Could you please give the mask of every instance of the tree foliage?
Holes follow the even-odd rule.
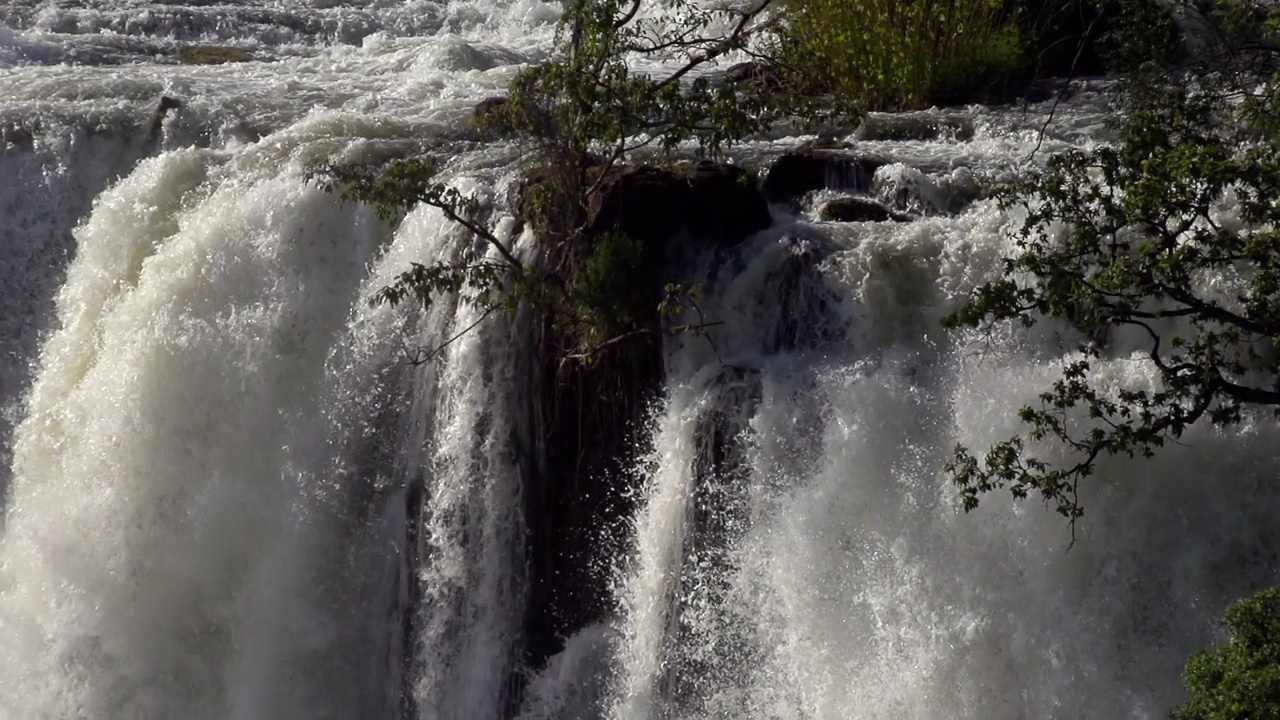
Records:
[[[1276,77],[1257,71],[1256,58],[1234,55],[1207,65],[1213,71],[1173,76],[1146,73],[1128,86],[1113,146],[1059,153],[1005,199],[1027,211],[1013,257],[1006,258],[1003,277],[979,287],[969,302],[945,321],[948,326],[984,328],[1011,321],[1029,325],[1048,318],[1076,329],[1080,355],[1065,365],[1061,378],[1019,413],[1027,432],[995,444],[981,457],[959,446],[946,469],[960,489],[966,510],[976,506],[982,493],[1005,487],[1020,499],[1036,494],[1073,522],[1082,515],[1077,489],[1104,456],[1149,457],[1201,419],[1224,426],[1239,423],[1252,406],[1280,406],[1280,142],[1274,134]],[[1105,391],[1094,376],[1099,364],[1114,357],[1112,338],[1125,338],[1156,375],[1154,387]],[[1071,452],[1072,462],[1053,465],[1034,454],[1032,444],[1055,443]]]
[[[554,160],[584,160],[593,152],[616,160],[643,147],[655,146],[669,151],[691,142],[701,154],[714,156],[738,140],[765,131],[782,118],[826,118],[854,111],[837,98],[812,98],[776,92],[778,88],[715,82],[706,67],[733,52],[751,54],[780,26],[776,0],[760,0],[742,7],[732,4],[708,4],[687,0],[569,0],[565,6],[558,38],[559,54],[520,73],[511,84],[510,101],[493,118],[493,123],[542,141],[542,149]],[[657,66],[671,68],[659,73],[644,69]]]
[[[515,256],[512,238],[499,238],[486,226],[476,201],[437,179],[437,163],[429,158],[398,160],[380,168],[330,165],[317,172],[327,186],[351,200],[372,204],[385,219],[396,220],[418,203],[433,206],[481,242],[460,258],[414,264],[374,298],[392,304],[410,300],[426,305],[442,294],[460,293],[487,313],[530,303],[553,318],[557,327],[577,340],[570,356],[588,359],[598,350],[640,331],[628,290],[642,265],[637,241],[614,232],[584,241],[590,198],[633,153],[648,148],[664,152],[669,159],[678,150],[715,158],[734,142],[763,132],[783,118],[807,121],[851,116],[852,108],[835,98],[801,98],[773,92],[757,84],[716,83],[703,69],[734,52],[750,53],[779,23],[774,0],[763,0],[747,6],[709,6],[690,0],[569,0],[565,5],[553,56],[520,72],[512,82],[508,99],[481,118],[482,127],[529,143],[536,172],[523,190],[521,213],[545,244],[590,249],[573,267],[529,268]],[[671,308],[690,307],[695,301],[690,289],[672,285],[662,291],[660,315],[669,318]],[[670,331],[701,330],[700,325],[671,325]],[[637,67],[668,67],[661,73],[641,71]]]
[[[1026,45],[1010,3],[992,0],[788,0],[785,30],[779,34],[776,54],[803,87],[831,92],[876,110],[915,109],[939,101],[964,96],[967,92],[1019,72],[1026,57]]]
[[[1222,622],[1231,635],[1224,644],[1198,652],[1189,659],[1184,674],[1184,682],[1189,700],[1171,713],[1172,720],[1280,720],[1280,591],[1272,588],[1240,601],[1229,608]]]

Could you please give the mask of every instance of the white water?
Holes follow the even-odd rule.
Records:
[[[416,210],[392,236],[369,214],[305,185],[305,164],[331,155],[374,156],[428,146],[452,158],[449,174],[483,194],[500,189],[514,151],[468,140],[469,107],[547,49],[557,8],[534,0],[176,5],[106,0],[80,3],[13,2],[0,16],[0,233],[0,384],[7,510],[0,545],[0,717],[11,718],[534,718],[1159,718],[1178,697],[1178,671],[1187,654],[1212,639],[1215,621],[1230,600],[1277,581],[1277,502],[1267,490],[1280,466],[1280,427],[1262,419],[1228,435],[1201,427],[1153,461],[1111,464],[1084,492],[1088,514],[1070,553],[1065,523],[1044,508],[995,496],[966,516],[937,470],[956,441],[981,447],[1014,431],[1013,411],[1050,381],[1069,344],[1049,328],[1000,336],[987,348],[940,330],[936,320],[996,267],[1012,222],[980,192],[1024,163],[1046,111],[973,108],[942,113],[974,130],[970,140],[885,141],[872,122],[855,139],[896,162],[876,175],[878,193],[919,186],[920,222],[838,227],[785,218],[705,277],[708,315],[725,323],[712,338],[670,347],[668,393],[655,409],[631,554],[614,559],[617,617],[574,634],[545,669],[523,667],[520,649],[524,594],[519,437],[529,399],[523,324],[493,319],[420,368],[407,362],[406,346],[433,346],[474,320],[474,309],[445,302],[427,312],[369,306],[366,299],[410,262],[460,252],[461,238],[434,213]],[[1087,95],[1058,108],[1047,149],[1101,137],[1099,107]],[[174,66],[164,56],[189,39],[236,44],[263,61],[217,68]],[[705,471],[705,428],[719,421],[734,440],[731,466]],[[779,290],[779,279],[802,251],[813,267],[794,298]],[[1115,384],[1147,382],[1142,364],[1118,357],[1103,374]],[[185,102],[153,138],[148,129],[162,93]],[[802,342],[780,351],[774,329],[798,320]],[[784,142],[743,148],[745,162],[777,150]],[[523,702],[513,707],[513,673],[527,679]]]

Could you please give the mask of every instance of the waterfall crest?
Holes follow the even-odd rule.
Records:
[[[306,181],[313,163],[431,152],[444,160],[445,178],[482,198],[503,238],[517,225],[503,196],[521,174],[519,146],[479,138],[470,125],[474,103],[500,92],[517,68],[548,53],[559,6],[537,0],[213,3],[20,0],[0,10],[0,375],[0,486],[6,493],[0,544],[0,718],[591,720],[1160,717],[1179,699],[1178,672],[1187,655],[1213,638],[1218,616],[1233,599],[1280,580],[1274,477],[1280,462],[1280,425],[1261,415],[1228,432],[1199,425],[1151,461],[1106,460],[1080,497],[1088,512],[1068,553],[1068,526],[1047,508],[994,495],[968,515],[938,470],[956,442],[980,449],[1017,431],[1017,415],[1073,356],[1066,327],[1000,328],[986,337],[942,330],[938,320],[996,272],[1019,218],[990,198],[990,189],[1024,172],[1028,155],[1106,142],[1104,84],[1077,83],[1069,100],[1021,108],[977,106],[875,116],[846,140],[876,163],[845,186],[819,189],[799,207],[773,207],[773,226],[740,242],[675,236],[668,245],[693,248],[666,268],[674,280],[699,285],[708,334],[666,337],[585,370],[548,356],[555,331],[533,312],[482,314],[458,297],[392,307],[368,301],[411,263],[461,257],[477,242],[425,206],[392,226]],[[818,222],[818,204],[852,191],[894,210],[884,222]],[[175,65],[174,49],[196,41],[236,45],[256,61],[217,67]],[[1115,388],[1154,382],[1120,339],[1097,375]],[[737,163],[762,168],[809,137],[740,145]],[[522,235],[515,248],[529,264],[543,262],[549,249]]]

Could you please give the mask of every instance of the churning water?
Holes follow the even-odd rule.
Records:
[[[1280,427],[1264,418],[1225,433],[1201,427],[1150,462],[1109,462],[1083,492],[1088,514],[1070,553],[1065,522],[1041,506],[994,496],[966,516],[938,470],[955,442],[981,447],[1017,430],[1013,412],[1043,389],[1074,346],[1064,331],[1049,326],[980,338],[941,331],[937,320],[993,272],[1016,222],[982,192],[1025,165],[1049,108],[969,108],[874,119],[852,139],[892,162],[877,173],[877,190],[921,214],[916,222],[834,225],[791,216],[690,278],[704,285],[714,341],[673,339],[667,349],[667,391],[653,408],[626,554],[612,559],[616,614],[571,636],[545,667],[525,667],[520,636],[524,597],[522,475],[515,448],[529,376],[522,320],[491,318],[426,366],[408,363],[406,348],[434,345],[477,320],[474,308],[446,301],[424,310],[370,306],[366,299],[409,263],[456,255],[466,240],[433,211],[417,209],[391,234],[368,210],[341,203],[304,182],[304,168],[321,158],[367,158],[426,148],[450,158],[448,176],[483,196],[496,198],[514,170],[515,148],[478,142],[466,129],[471,107],[549,49],[559,7],[538,0],[178,2],[16,0],[0,11],[0,476],[7,503],[0,548],[0,717],[117,719],[666,718],[1158,718],[1179,698],[1178,673],[1187,653],[1213,639],[1216,619],[1231,600],[1278,580]],[[1056,110],[1044,151],[1102,138],[1100,106],[1087,90]],[[229,44],[255,53],[255,62],[211,67],[174,65],[170,55],[180,42]],[[1120,338],[1100,377],[1116,387],[1152,382]],[[966,130],[898,141],[901,123],[945,124]],[[707,470],[706,427],[717,427],[729,457]],[[797,139],[744,147],[741,159],[756,162]],[[152,127],[162,95],[183,103]],[[421,517],[406,516],[409,492],[421,492]],[[778,332],[813,340],[779,344]],[[800,266],[801,283],[779,291]]]

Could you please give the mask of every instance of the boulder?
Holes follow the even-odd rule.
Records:
[[[849,191],[865,193],[871,190],[876,169],[886,164],[885,160],[848,152],[832,150],[809,150],[780,156],[771,166],[766,175],[762,188],[763,194],[769,202],[798,204],[799,199],[811,192],[824,189]]]
[[[163,132],[164,121],[171,111],[175,111],[182,108],[183,104],[180,100],[167,96],[161,96],[149,130],[148,139],[149,144],[157,141]]]
[[[917,215],[936,215],[959,214],[976,201],[989,197],[998,192],[1000,186],[995,179],[980,176],[971,169],[963,166],[951,169],[937,168],[930,170],[899,164],[891,164],[881,169],[876,175],[874,195],[892,210]]]
[[[911,216],[894,211],[879,202],[869,198],[861,197],[845,197],[832,200],[824,204],[819,211],[819,219],[828,222],[908,222],[912,220]]]
[[[770,226],[771,216],[766,202],[750,173],[737,166],[702,162],[679,166],[672,171],[643,165],[613,170],[590,200],[587,222],[587,235],[596,235],[614,228],[646,243],[664,244],[683,232],[693,239],[709,241],[722,246],[735,244]]]
[[[761,62],[751,61],[736,64],[728,68],[723,75],[723,80],[727,83],[765,90],[776,90],[780,88],[782,83],[777,71]]]
[[[858,140],[893,141],[897,142],[910,141],[937,141],[941,140],[964,141],[972,139],[974,132],[974,124],[972,118],[921,112],[886,115],[874,115],[866,118],[855,133]]]
[[[508,102],[508,98],[503,96],[485,98],[475,105],[473,112],[473,120],[478,122],[489,116],[498,110],[506,106]]]
[[[176,53],[176,57],[182,64],[213,65],[231,63],[248,62],[256,59],[253,53],[243,49],[229,46],[203,45],[188,45],[179,48]]]

